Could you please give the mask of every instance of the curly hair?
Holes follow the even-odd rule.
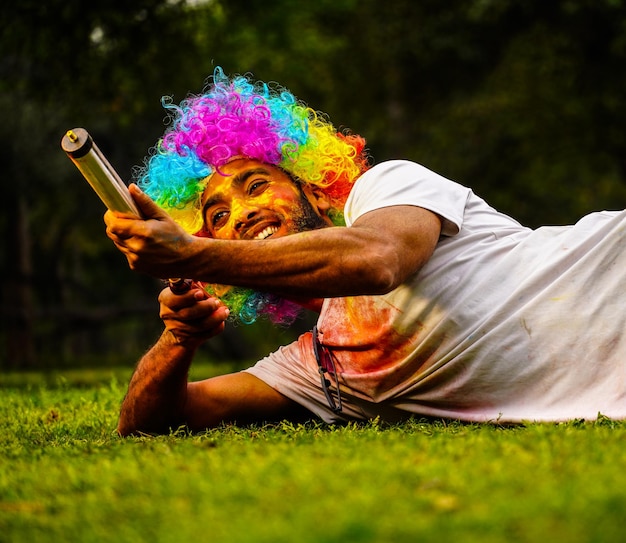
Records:
[[[293,178],[320,187],[331,201],[330,217],[337,224],[341,223],[343,208],[353,183],[370,166],[364,139],[357,135],[338,132],[325,115],[313,110],[280,85],[253,81],[250,77],[239,75],[227,77],[221,68],[217,67],[202,94],[190,96],[176,106],[165,96],[161,103],[168,112],[170,124],[162,138],[150,152],[143,165],[134,172],[134,179],[146,193],[189,233],[203,236],[203,219],[201,211],[201,197],[210,175],[235,158],[244,157],[258,160],[281,168]],[[267,305],[268,296],[251,291],[246,296],[236,295],[235,313],[247,313],[244,322],[256,319],[254,307]],[[252,303],[252,299],[263,300]]]

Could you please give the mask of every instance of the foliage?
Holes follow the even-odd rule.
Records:
[[[57,541],[107,542],[153,541],[278,542],[481,541],[599,543],[620,540],[626,496],[624,472],[626,425],[601,418],[596,422],[576,421],[561,425],[535,424],[509,428],[419,420],[389,426],[375,421],[334,428],[317,422],[246,427],[228,426],[193,435],[181,430],[168,436],[121,439],[113,433],[123,389],[115,378],[77,387],[66,377],[53,385],[3,388],[0,404],[0,542]]]
[[[0,12],[0,105],[5,113],[0,130],[0,151],[5,179],[0,228],[6,246],[0,254],[3,323],[0,339],[6,349],[0,360],[2,367],[59,366],[94,360],[94,354],[131,361],[159,332],[155,303],[159,282],[129,272],[123,259],[104,235],[101,204],[58,147],[66,129],[84,125],[125,180],[163,131],[162,95],[172,96],[175,102],[200,89],[218,63],[229,73],[252,72],[258,79],[278,81],[315,108],[327,112],[337,127],[348,127],[365,136],[376,161],[400,157],[413,159],[474,189],[492,204],[531,226],[572,222],[589,210],[624,207],[626,200],[626,107],[622,98],[626,52],[626,3],[621,0],[420,0],[321,0],[298,2],[291,0],[140,0],[128,3],[21,0]],[[214,342],[214,351],[252,359],[265,353],[264,349],[234,349],[236,330]]]

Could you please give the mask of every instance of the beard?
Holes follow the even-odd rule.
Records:
[[[218,297],[230,310],[229,320],[236,323],[251,324],[260,318],[266,318],[274,324],[285,326],[293,323],[303,312],[302,306],[279,295],[257,291],[244,287],[217,285],[205,285],[205,290],[210,294]],[[296,182],[300,195],[300,206],[292,214],[293,228],[290,234],[320,229],[329,226],[305,195],[300,184]]]
[[[324,228],[329,226],[323,218],[306,197],[299,184],[298,186],[300,193],[300,208],[293,218],[295,229],[294,233]]]

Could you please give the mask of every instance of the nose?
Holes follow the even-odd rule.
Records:
[[[237,233],[241,233],[255,218],[259,210],[253,209],[246,209],[239,213],[234,222],[234,228]]]

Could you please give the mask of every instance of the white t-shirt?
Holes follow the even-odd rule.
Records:
[[[336,415],[330,409],[322,391],[309,333],[261,361],[248,371],[328,421],[362,419],[378,416],[387,420],[397,420],[412,414],[475,421],[501,421],[595,419],[599,413],[612,418],[626,418],[626,212],[601,212],[588,215],[573,226],[530,229],[490,207],[470,190],[409,161],[388,161],[372,168],[356,182],[344,211],[348,226],[364,213],[387,206],[414,205],[433,211],[443,218],[443,234],[429,262],[404,284],[385,295],[326,299],[318,323],[321,342],[332,352],[339,374],[344,410]]]

